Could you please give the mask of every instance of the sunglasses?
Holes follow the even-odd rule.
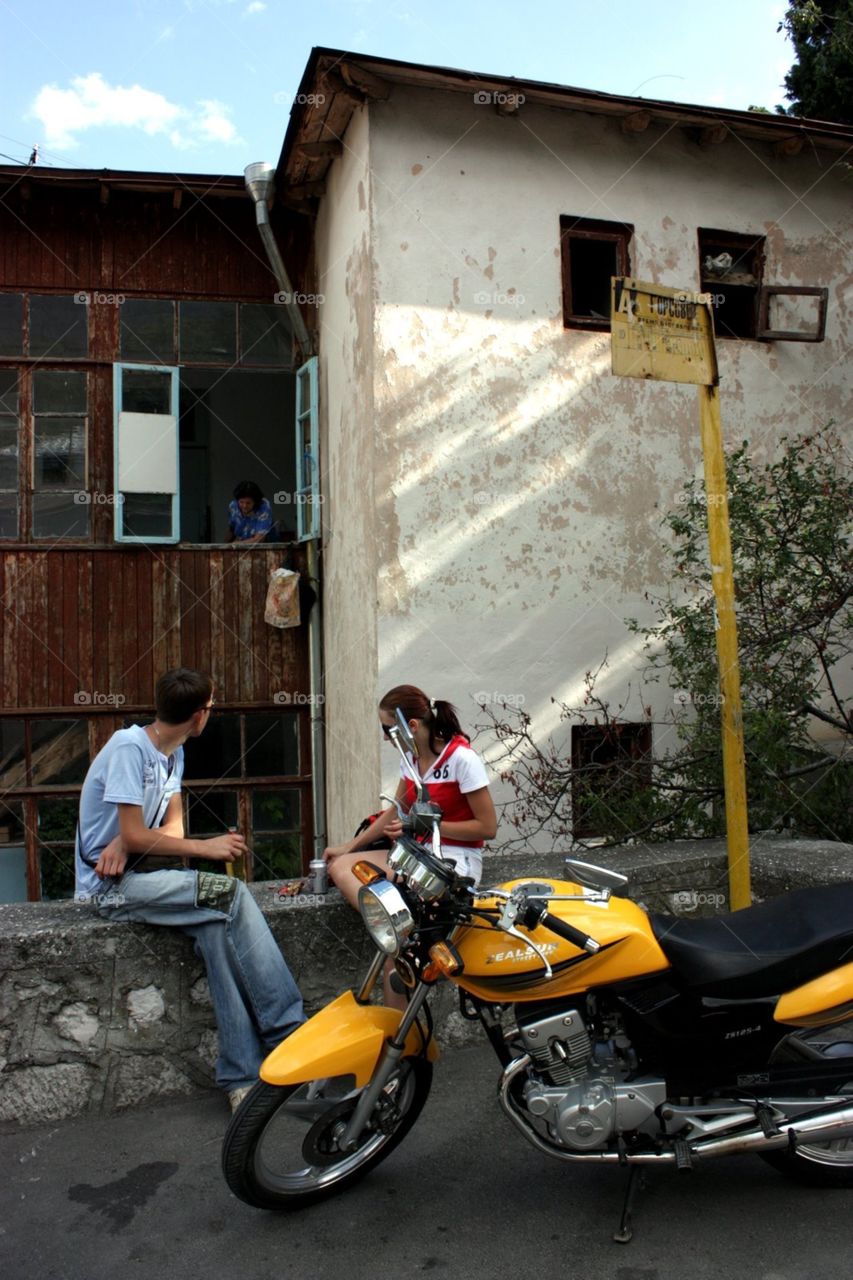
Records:
[[[391,736],[391,731],[396,726],[391,726],[383,723],[381,726],[383,734],[385,738],[390,740]]]

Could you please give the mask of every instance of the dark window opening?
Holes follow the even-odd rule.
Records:
[[[741,338],[753,339],[757,336],[758,314],[764,259],[764,237],[699,228],[698,233],[701,290],[711,296],[716,337]]]
[[[628,224],[564,216],[560,217],[560,231],[564,327],[604,331],[610,331],[611,277],[631,275],[629,245],[634,227]]]
[[[295,429],[294,374],[285,371],[211,370],[182,368],[180,376],[180,541],[194,543],[224,542],[229,527],[229,508],[235,485],[244,479],[256,482],[270,504],[278,540],[295,540],[296,525],[294,433]]]
[[[575,837],[623,837],[632,834],[624,806],[642,789],[648,786],[651,778],[651,726],[646,723],[615,723],[607,725],[573,725],[571,737],[573,833]]]
[[[184,777],[189,780],[205,779],[215,782],[230,778],[274,778],[299,775],[299,716],[291,712],[261,714],[221,711],[217,709],[211,716],[203,734],[184,743]]]

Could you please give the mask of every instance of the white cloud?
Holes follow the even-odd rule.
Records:
[[[43,143],[50,148],[69,150],[79,145],[78,135],[86,130],[99,127],[121,127],[138,129],[149,135],[165,134],[176,148],[185,149],[205,144],[229,145],[241,142],[227,105],[214,100],[201,100],[192,107],[185,107],[137,84],[127,87],[107,83],[99,71],[72,79],[70,88],[63,89],[53,85],[42,86],[29,113],[41,122],[44,130]]]
[[[250,16],[266,11],[267,5],[260,0],[253,0],[244,11],[244,16]]]

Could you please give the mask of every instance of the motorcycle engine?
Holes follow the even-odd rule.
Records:
[[[572,1149],[589,1150],[604,1147],[614,1135],[638,1130],[652,1135],[661,1129],[655,1110],[666,1100],[666,1084],[662,1077],[636,1077],[636,1057],[626,1036],[618,1031],[593,1042],[582,1015],[575,1009],[552,1010],[541,1017],[541,1007],[520,1016],[518,1022],[522,1041],[535,1066],[523,1090],[524,1105],[537,1129],[543,1129],[550,1140]]]

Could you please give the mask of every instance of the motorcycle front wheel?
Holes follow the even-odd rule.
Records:
[[[761,1154],[763,1159],[785,1175],[804,1183],[826,1187],[853,1187],[853,1138],[842,1138],[824,1143],[799,1142],[795,1151],[782,1150]],[[771,1056],[771,1063],[801,1062],[804,1058],[811,1061],[846,1059],[850,1064],[850,1080],[837,1090],[839,1095],[853,1099],[853,1021],[826,1029],[820,1029],[791,1036],[783,1040]]]
[[[432,1064],[421,1058],[404,1058],[388,1081],[353,1151],[342,1151],[338,1144],[360,1095],[352,1077],[339,1077],[284,1087],[258,1082],[233,1117],[223,1142],[222,1167],[226,1182],[236,1197],[258,1208],[289,1211],[329,1197],[352,1185],[388,1156],[413,1127],[428,1096],[432,1079]]]

